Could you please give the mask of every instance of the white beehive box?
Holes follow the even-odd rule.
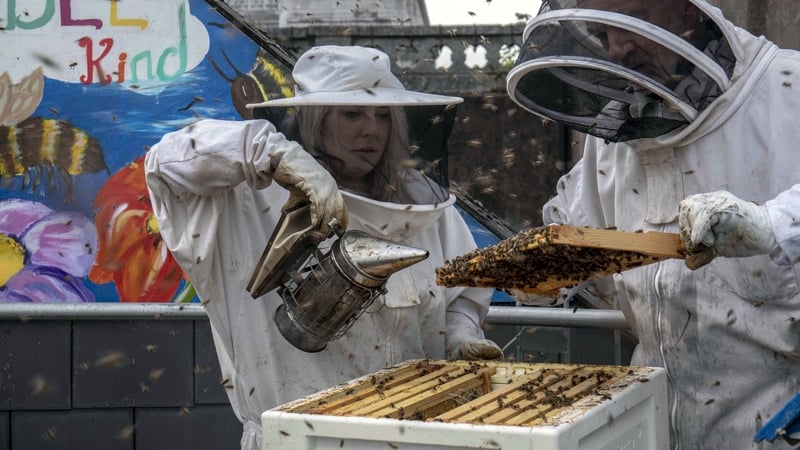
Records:
[[[666,375],[664,369],[643,367],[487,362],[415,360],[352,381],[266,411],[262,415],[264,449],[417,449],[422,450],[445,449],[592,449],[665,449],[669,448]]]

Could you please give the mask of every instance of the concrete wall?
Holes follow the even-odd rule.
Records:
[[[800,49],[800,3],[795,0],[714,0],[713,3],[720,7],[731,21],[757,35],[763,35],[772,40],[780,46],[787,48]]]
[[[164,450],[212,450],[237,448],[242,428],[229,406],[222,382],[208,323],[204,320],[24,321],[0,321],[0,450]]]

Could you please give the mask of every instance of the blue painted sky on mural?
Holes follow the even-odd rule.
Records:
[[[222,54],[223,50],[239,71],[247,72],[253,64],[258,46],[238,31],[226,25],[226,20],[202,2],[193,3],[192,14],[208,25],[211,49],[202,64],[182,76],[179,81],[171,84],[163,92],[153,95],[142,95],[113,83],[106,85],[97,84],[87,85],[70,83],[49,79],[45,79],[44,98],[32,116],[69,121],[72,126],[85,131],[100,141],[109,170],[113,173],[145,153],[148,147],[157,142],[164,133],[180,128],[202,117],[211,117],[221,119],[241,119],[230,101],[230,84],[216,73],[208,59],[213,59],[231,76],[235,71],[228,66]],[[97,174],[85,174],[74,177],[75,191],[72,202],[66,203],[60,193],[65,190],[62,183],[58,184],[54,193],[43,197],[47,185],[42,185],[34,194],[21,192],[22,177],[3,181],[0,198],[17,197],[40,201],[55,209],[80,211],[90,216],[95,195],[109,175],[102,172]],[[183,109],[199,96],[203,101],[195,101],[189,109]]]

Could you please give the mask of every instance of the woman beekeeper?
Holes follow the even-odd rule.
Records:
[[[481,326],[490,302],[491,291],[483,289],[447,289],[436,285],[434,267],[476,247],[469,230],[454,206],[454,197],[443,187],[444,177],[434,176],[435,164],[424,168],[410,163],[420,157],[410,139],[403,107],[433,107],[444,115],[463,99],[408,91],[390,71],[388,55],[375,49],[355,46],[321,46],[310,49],[298,59],[293,72],[296,96],[249,106],[255,108],[294,107],[293,123],[283,128],[298,141],[289,140],[266,120],[232,121],[204,120],[167,135],[146,154],[146,178],[163,239],[192,282],[209,315],[215,344],[232,407],[244,427],[241,448],[255,450],[261,447],[260,413],[270,408],[409,359],[420,358],[494,359],[502,355],[496,344],[485,339]],[[246,289],[249,277],[279,219],[283,208],[305,199],[311,202],[311,221],[324,230],[333,219],[374,236],[429,251],[429,258],[390,276],[385,293],[349,329],[345,335],[314,354],[296,349],[280,334],[273,319],[282,300],[274,290],[254,300]],[[430,128],[437,119],[421,124]]]
[[[630,231],[646,230],[680,233],[689,252],[686,262],[670,260],[615,275],[609,291],[619,303],[640,341],[631,364],[666,367],[668,374],[673,447],[687,449],[761,449],[752,439],[757,431],[800,387],[800,290],[798,286],[800,251],[800,131],[796,116],[800,108],[800,55],[751,34],[727,21],[718,9],[701,0],[545,0],[541,14],[527,23],[522,54],[507,78],[511,98],[530,111],[589,134],[581,161],[558,182],[558,194],[543,208],[543,221]],[[789,448],[776,441],[774,448]]]

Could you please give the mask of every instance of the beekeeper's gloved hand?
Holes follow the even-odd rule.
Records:
[[[740,199],[726,190],[689,196],[679,204],[679,218],[680,236],[687,250],[686,265],[692,269],[696,269],[708,263],[715,257],[744,257],[762,254],[771,254],[779,249],[766,207]]]
[[[484,333],[479,323],[478,305],[465,298],[461,297],[456,300],[447,308],[446,317],[447,334],[445,339],[446,345],[446,355],[448,359],[473,360],[489,360],[498,359],[503,356],[502,351],[498,345],[492,341],[485,338]]]
[[[557,306],[563,304],[565,296],[560,294],[560,291],[555,291],[549,294],[533,293],[525,292],[518,289],[508,289],[508,293],[518,302],[526,305],[537,306]]]
[[[338,223],[338,227],[333,230],[340,234],[346,229],[348,220],[347,209],[333,176],[296,142],[288,140],[280,133],[265,133],[256,137],[246,151],[245,160],[245,177],[248,184],[257,189],[262,188],[269,184],[269,180],[273,180],[289,191],[291,195],[281,210],[285,211],[305,201],[311,201],[311,222],[320,226],[319,230],[324,234],[328,234],[329,230],[328,226],[334,218]],[[263,166],[263,159],[269,150],[269,171],[264,174],[257,169]]]

